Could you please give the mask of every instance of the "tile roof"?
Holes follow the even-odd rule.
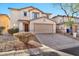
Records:
[[[50,15],[52,14],[50,13],[46,13],[37,8],[36,8],[32,6],[28,6],[30,7],[19,8],[21,9],[13,8],[7,8],[13,10],[18,10],[19,11],[23,9],[27,9],[30,8],[35,9],[45,14]]]
[[[53,17],[52,18],[52,19],[58,17],[69,17],[65,15],[58,15]],[[68,16],[74,18],[78,18],[79,20],[79,17],[76,17]]]

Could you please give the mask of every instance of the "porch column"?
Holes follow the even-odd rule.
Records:
[[[24,31],[24,27],[22,22],[19,22],[19,32],[23,32]]]

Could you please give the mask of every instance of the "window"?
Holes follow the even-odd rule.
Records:
[[[33,13],[32,18],[33,16],[33,20],[34,19],[38,18],[38,13]]]
[[[27,16],[27,12],[24,12],[24,16]]]

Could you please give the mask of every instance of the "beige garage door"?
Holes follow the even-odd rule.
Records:
[[[35,23],[34,26],[34,32],[39,33],[53,33],[53,24],[49,24],[39,23]]]

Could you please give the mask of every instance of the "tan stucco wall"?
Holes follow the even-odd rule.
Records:
[[[11,8],[10,12],[10,16],[11,20],[10,18],[11,26],[9,27],[13,27],[14,24],[16,24],[17,28],[19,24],[18,23],[19,18],[20,19],[27,20],[31,20],[33,18],[32,13],[34,12],[38,12],[39,14],[38,18],[41,17],[46,16],[47,18],[47,14],[43,14],[43,13],[36,9],[34,9],[30,11],[29,10],[33,8],[25,8],[27,9],[16,10],[12,10]],[[27,12],[27,16],[24,16],[24,12]]]
[[[11,29],[14,25],[15,24],[18,28],[18,21],[20,18],[20,11],[14,10],[15,11],[11,10],[10,15],[10,27]]]
[[[6,31],[8,30],[10,25],[10,21],[8,20],[10,20],[8,16],[6,15],[0,15],[0,26],[6,27],[5,28],[4,32],[8,32]]]

